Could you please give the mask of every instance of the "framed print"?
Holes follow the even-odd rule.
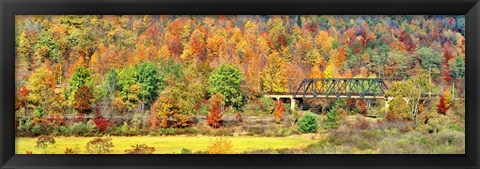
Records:
[[[1,1],[1,8],[1,118],[1,164],[3,168],[117,168],[121,167],[134,168],[312,168],[431,167],[478,168],[478,55],[479,7],[477,1],[328,1],[186,1],[165,1]]]

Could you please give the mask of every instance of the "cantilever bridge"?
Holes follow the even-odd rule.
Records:
[[[345,99],[349,98],[364,99],[387,99],[385,96],[385,91],[389,88],[385,85],[384,79],[374,78],[305,78],[301,83],[295,92],[287,93],[271,93],[263,95],[267,97],[279,99],[291,99],[291,108],[294,109],[295,105],[295,100],[299,100],[302,101],[306,98]]]

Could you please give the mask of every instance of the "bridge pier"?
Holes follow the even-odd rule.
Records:
[[[295,100],[295,98],[293,96],[289,95],[290,96],[280,95],[264,95],[267,97],[273,98],[277,100],[286,99],[290,99],[290,105],[291,103],[290,108],[292,110],[294,110],[296,105]]]
[[[295,99],[292,97],[294,96],[290,97],[291,105],[290,109],[291,107],[291,110],[293,110],[295,109]]]
[[[388,111],[389,105],[389,104],[393,99],[393,97],[387,97],[385,100],[385,111]]]

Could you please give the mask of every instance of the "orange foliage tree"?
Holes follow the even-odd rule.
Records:
[[[222,110],[223,112],[222,107],[224,103],[224,96],[219,93],[217,93],[211,97],[209,101],[210,103],[210,108],[209,113],[207,117],[207,122],[210,126],[214,128],[218,128],[222,125],[223,121]]]
[[[279,100],[277,100],[276,103],[275,108],[275,112],[274,116],[277,123],[279,123],[280,122],[282,117],[283,117],[285,110],[285,108],[283,106],[281,101]]]
[[[94,97],[90,88],[84,85],[80,87],[75,94],[75,103],[74,108],[78,111],[84,113],[90,113],[92,109],[91,108],[91,100]]]

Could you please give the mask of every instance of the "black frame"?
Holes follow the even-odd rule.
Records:
[[[0,49],[1,53],[0,62],[0,134],[0,168],[134,168],[388,168],[479,168],[479,130],[480,126],[478,113],[480,100],[479,83],[479,59],[480,5],[477,0],[305,0],[156,0],[124,0],[120,1],[106,0],[102,1],[88,0],[0,0],[1,21],[0,26]],[[15,139],[13,126],[14,122],[14,108],[14,63],[15,51],[14,16],[23,14],[136,14],[140,15],[151,14],[251,14],[329,14],[333,15],[378,14],[390,15],[395,14],[412,14],[465,15],[466,20],[466,150],[464,155],[296,155],[139,155],[14,155]]]

